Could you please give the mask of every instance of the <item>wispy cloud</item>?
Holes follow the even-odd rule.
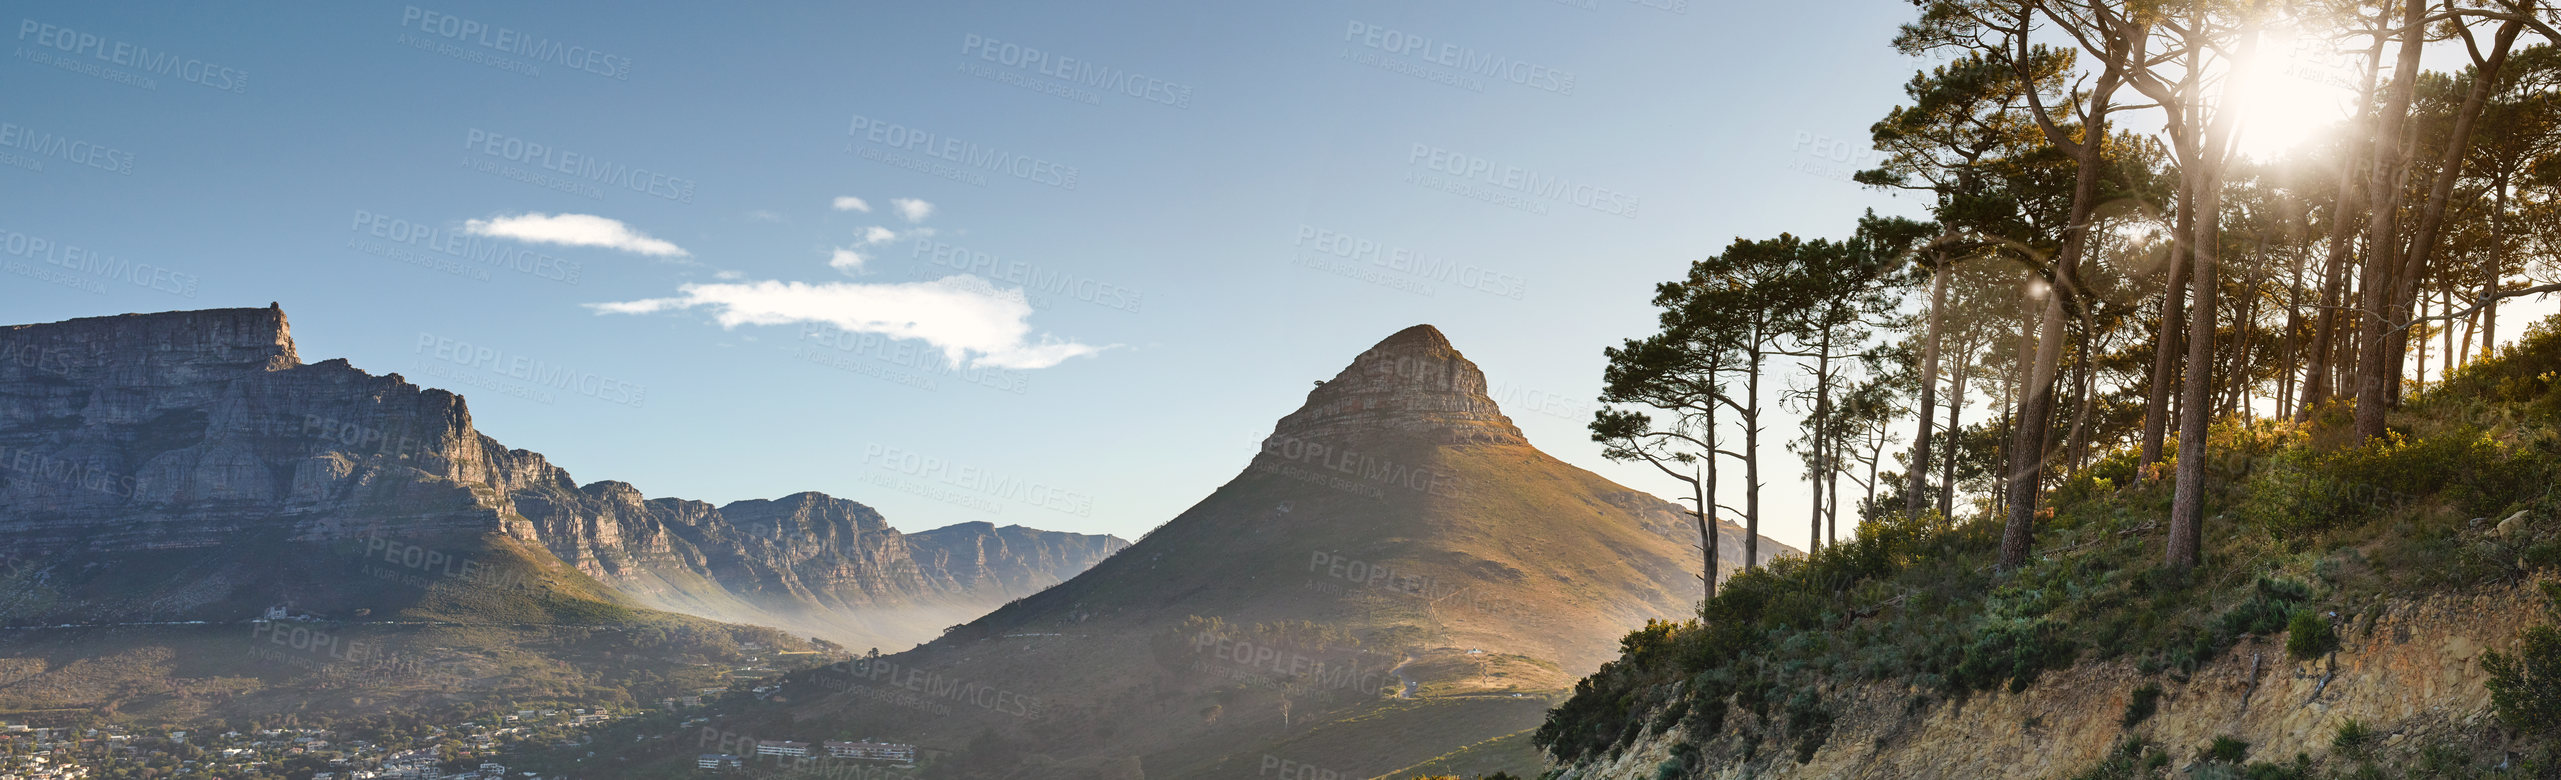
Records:
[[[846,211],[871,212],[871,207],[862,198],[851,196],[838,196],[833,199],[832,206],[835,211]]]
[[[827,324],[847,331],[923,341],[941,351],[954,366],[1036,369],[1053,366],[1071,358],[1096,354],[1104,348],[1032,333],[1028,320],[1033,311],[1021,289],[999,289],[982,278],[963,274],[925,282],[870,284],[846,282],[810,283],[775,281],[729,284],[686,284],[672,297],[586,304],[601,314],[641,314],[708,307],[723,329],[749,325]]]
[[[920,222],[934,214],[935,206],[929,202],[920,199],[906,198],[892,199],[891,204],[900,217],[911,223]]]
[[[774,212],[767,210],[755,210],[747,213],[746,217],[753,221],[771,223],[781,223],[786,221],[784,217]]]
[[[869,259],[866,248],[909,238],[931,236],[937,232],[931,227],[917,227],[902,233],[883,226],[871,226],[864,229],[851,246],[837,247],[832,250],[828,264],[832,268],[851,274],[861,271]]]
[[[594,215],[568,213],[554,214],[529,213],[521,215],[469,220],[464,225],[470,234],[506,238],[529,242],[606,248],[658,257],[687,257],[689,253],[675,244],[646,235],[617,220]]]

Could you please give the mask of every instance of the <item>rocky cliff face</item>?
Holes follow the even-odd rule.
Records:
[[[1429,325],[1416,325],[1392,335],[1359,355],[1334,378],[1314,388],[1303,407],[1279,421],[1267,445],[1305,441],[1426,440],[1442,444],[1478,443],[1527,445],[1525,437],[1487,394],[1488,382],[1482,371],[1459,353],[1441,332]]]
[[[971,614],[1058,582],[1126,545],[1116,538],[970,524],[909,536],[867,506],[814,493],[720,506],[672,498],[646,499],[634,486],[610,480],[581,485],[539,453],[505,447],[475,430],[462,396],[360,371],[343,360],[301,363],[282,310],[272,307],[91,318],[0,329],[0,559],[58,565],[148,550],[224,550],[250,556],[261,543],[317,545],[387,537],[408,544],[461,544],[488,532],[530,542],[647,605],[727,620],[787,624],[853,641],[900,646],[933,635],[902,620],[873,621],[865,610],[974,610]],[[44,617],[237,619],[202,610],[240,598],[138,599],[149,614],[103,614],[142,607],[73,602],[56,603]]]

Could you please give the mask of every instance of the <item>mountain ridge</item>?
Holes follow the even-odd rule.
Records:
[[[813,491],[721,504],[646,495],[629,483],[603,479],[582,484],[539,452],[506,446],[476,430],[463,395],[362,371],[342,358],[303,364],[280,305],[266,307],[120,315],[0,327],[0,535],[14,559],[96,558],[134,550],[212,549],[264,534],[310,545],[391,535],[404,544],[469,548],[477,534],[494,531],[536,545],[645,605],[716,619],[778,625],[847,642],[897,647],[931,636],[944,626],[1057,581],[1127,545],[1115,537],[952,524],[929,534],[902,534],[869,506]],[[70,598],[51,614],[82,608],[131,617],[241,617],[259,598],[201,593],[178,600],[143,593],[123,604]],[[306,588],[274,599],[300,598],[314,608],[357,609]]]

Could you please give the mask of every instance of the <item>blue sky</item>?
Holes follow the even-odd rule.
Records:
[[[0,235],[0,319],[14,324],[137,311],[284,304],[306,362],[332,358],[466,394],[479,429],[512,446],[542,451],[582,480],[624,479],[648,493],[723,502],[813,489],[874,504],[907,531],[977,520],[1135,537],[1204,496],[1246,464],[1270,425],[1369,344],[1413,323],[1434,323],[1490,374],[1498,400],[1543,450],[1641,489],[1671,491],[1652,470],[1604,462],[1583,431],[1606,347],[1651,327],[1650,288],[1740,235],[1843,235],[1863,208],[1910,214],[1921,204],[1850,185],[1872,123],[1918,65],[1886,45],[1908,4],[1881,0],[1803,6],[1722,0],[1499,0],[1463,3],[747,4],[308,4],[297,6],[19,4],[1,77]],[[1771,444],[1770,536],[1801,546],[1804,491],[1791,483],[1795,458]]]

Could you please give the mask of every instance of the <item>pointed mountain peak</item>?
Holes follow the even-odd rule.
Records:
[[[1372,347],[1372,351],[1393,349],[1436,350],[1455,350],[1452,344],[1441,331],[1429,324],[1417,324],[1391,335]]]
[[[1457,351],[1441,331],[1425,323],[1399,331],[1366,350],[1332,379],[1319,382],[1303,406],[1278,422],[1272,440],[1301,439],[1340,441],[1385,437],[1414,439],[1441,444],[1477,442],[1527,444],[1524,437],[1487,394],[1488,384],[1483,371]]]

